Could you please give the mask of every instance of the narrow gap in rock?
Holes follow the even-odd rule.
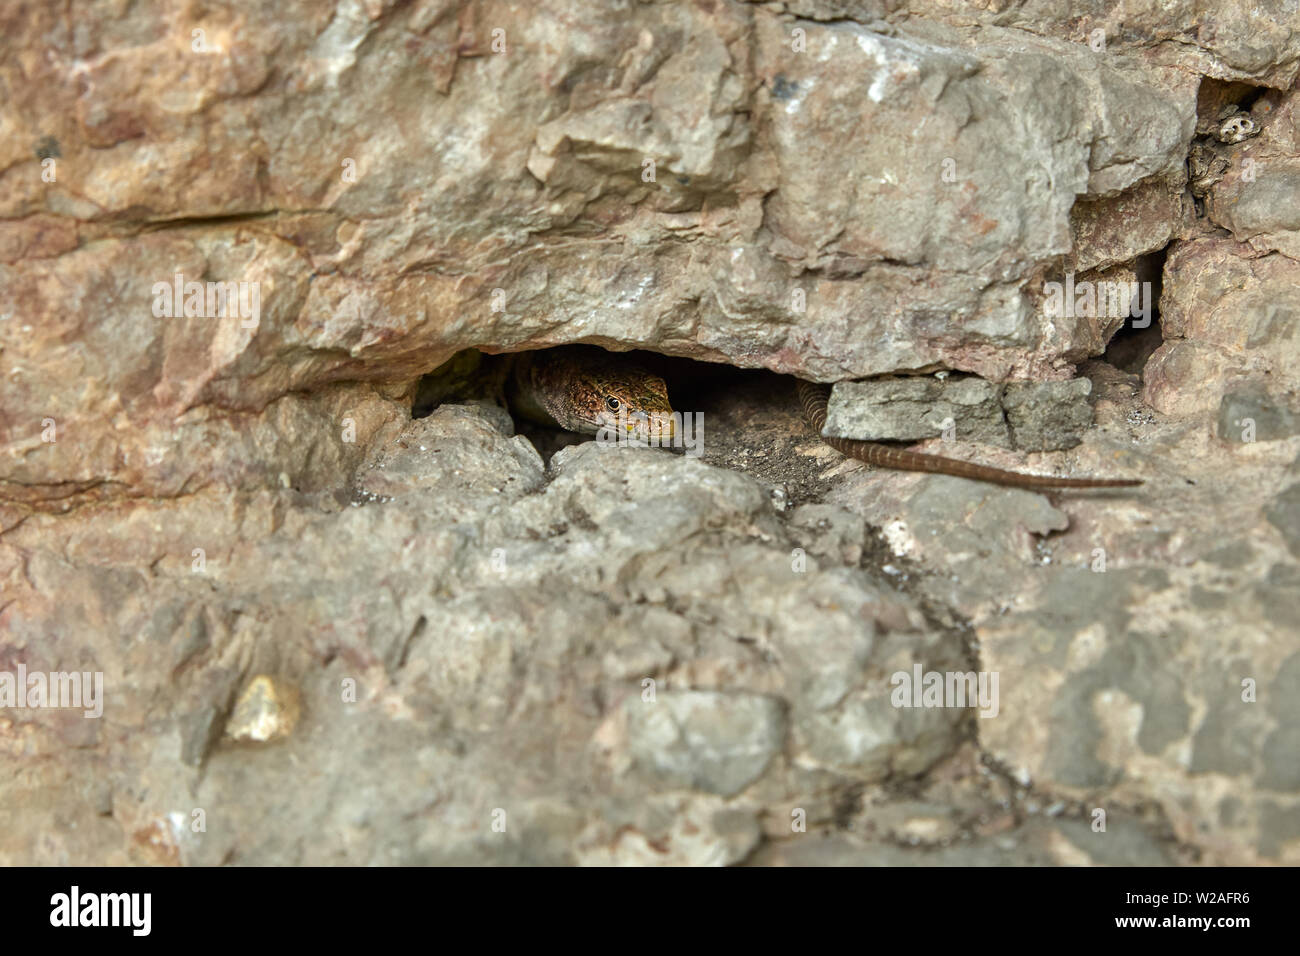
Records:
[[[1256,101],[1270,89],[1268,87],[1253,85],[1245,82],[1220,80],[1204,76],[1198,89],[1197,111],[1199,118],[1213,120],[1225,106],[1232,105],[1241,110],[1249,111]]]
[[[1127,318],[1121,328],[1111,339],[1103,355],[1103,361],[1126,372],[1141,375],[1147,361],[1163,342],[1159,310],[1163,272],[1169,246],[1134,259],[1134,270],[1142,290],[1150,288],[1150,323],[1142,328],[1136,327],[1141,318]],[[1140,291],[1141,301],[1146,302],[1145,291]]]
[[[745,369],[728,365],[680,358],[658,357],[661,365],[658,371],[666,380],[675,410],[703,416],[704,434],[702,461],[746,474],[770,486],[781,487],[789,507],[820,499],[828,487],[818,476],[829,467],[827,459],[811,453],[823,448],[807,425],[797,399],[794,378],[762,369]]]
[[[1216,184],[1223,179],[1232,163],[1232,151],[1237,145],[1258,134],[1267,117],[1281,103],[1277,91],[1241,82],[1232,82],[1203,78],[1198,89],[1195,134],[1189,145],[1187,164],[1188,186],[1197,219],[1207,216],[1207,202]]]
[[[702,440],[698,456],[704,462],[747,473],[763,482],[783,486],[792,503],[819,498],[826,488],[816,478],[826,467],[824,459],[807,453],[809,443],[815,443],[799,408],[792,378],[761,369],[748,369],[637,350],[620,354],[665,379],[673,409],[703,425]],[[499,358],[469,349],[420,379],[412,409],[412,418],[424,418],[442,404],[497,400],[498,387],[493,374]],[[589,436],[577,435],[537,425],[514,415],[517,432],[530,440],[547,462],[561,448],[591,440]],[[686,448],[674,447],[673,453],[688,454]]]

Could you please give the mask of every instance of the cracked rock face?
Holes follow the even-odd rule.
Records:
[[[931,0],[597,4],[339,2],[0,8],[0,631],[0,861],[9,864],[1300,864],[1300,346],[1300,98],[1293,4],[1133,3],[975,5]],[[479,356],[578,342],[666,355],[673,405],[709,422],[701,455],[547,439],[492,403]],[[918,443],[917,450],[1046,474],[1138,476],[1142,489],[1049,495],[868,468],[825,447],[800,419],[791,376],[837,382],[827,434]],[[1144,291],[1151,324],[1104,307],[1106,287]],[[1088,308],[1051,290],[1099,287]],[[54,704],[77,674],[77,707]]]
[[[1092,423],[1092,409],[1086,402],[1092,386],[1086,377],[1065,382],[1015,383],[1001,387],[977,378],[939,379],[904,378],[896,379],[879,378],[868,382],[838,384],[833,393],[825,435],[879,441],[911,441],[942,436],[956,438],[957,422],[962,422],[962,439],[1035,451],[1067,449],[1078,444],[1083,431]]]

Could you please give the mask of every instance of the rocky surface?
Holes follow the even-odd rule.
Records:
[[[999,386],[982,379],[966,377],[953,379],[880,377],[866,382],[838,383],[832,392],[824,435],[878,441],[910,441],[938,437],[1001,445],[1029,451],[1064,450],[1080,443],[1082,434],[1092,423],[1092,410],[1087,401],[1092,385],[1085,377],[1064,382],[1016,383]]]
[[[0,8],[0,673],[0,863],[1300,864],[1300,242],[1300,23],[1291,4],[1083,3],[1067,17],[1054,5],[897,0],[601,4],[351,0],[320,4],[23,5]],[[477,398],[478,355],[580,341],[659,354],[677,408],[705,415],[703,456],[542,436]],[[895,415],[884,432],[851,418],[845,430],[1021,471],[1141,476],[1141,489],[1043,495],[844,462],[801,423],[790,374],[836,383]],[[7,700],[5,677],[22,672],[103,674],[102,715]],[[993,698],[940,707],[898,691],[910,674],[998,676]],[[1100,306],[1052,302],[1053,283],[1119,290],[1147,282],[1150,326]]]

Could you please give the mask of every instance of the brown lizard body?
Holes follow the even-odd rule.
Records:
[[[531,421],[586,435],[597,435],[602,428],[616,427],[619,422],[639,439],[668,443],[674,436],[674,415],[663,380],[625,358],[591,346],[575,346],[513,355],[505,387],[509,408]]]
[[[507,400],[516,412],[535,421],[590,436],[618,421],[640,438],[658,438],[661,444],[674,435],[674,414],[663,379],[613,353],[591,347],[571,347],[514,355],[507,386]],[[847,456],[877,466],[901,470],[937,473],[1029,489],[1130,487],[1141,484],[1141,480],[1073,478],[1021,474],[959,460],[918,453],[872,442],[820,436],[826,420],[830,386],[798,381],[798,396],[808,423],[822,441]]]

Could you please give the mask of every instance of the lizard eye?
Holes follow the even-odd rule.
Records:
[[[618,411],[620,407],[619,401],[613,397],[607,397],[606,402],[607,407],[612,411]]]

